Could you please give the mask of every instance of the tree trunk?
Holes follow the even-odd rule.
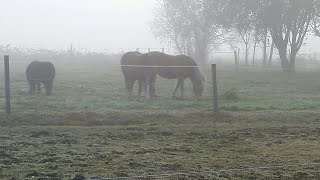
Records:
[[[297,53],[295,51],[291,51],[290,56],[290,64],[289,62],[290,66],[290,70],[291,72],[295,72],[295,68],[296,56]]]
[[[274,43],[272,40],[272,45],[271,45],[269,57],[268,66],[271,67],[272,65],[272,60],[274,47]]]
[[[200,64],[206,64],[207,62],[207,48],[202,45],[198,43],[197,44],[195,50],[195,60]]]
[[[249,50],[248,43],[246,43],[245,47],[246,45],[245,56],[245,65],[248,66],[249,66],[249,62],[248,57]]]
[[[280,40],[279,39],[276,35],[275,33],[271,33],[273,40],[274,44],[278,50],[281,62],[281,66],[283,71],[286,72],[292,72],[292,70],[290,64],[288,60],[287,53],[287,43],[285,43]]]
[[[206,64],[207,62],[207,53],[205,49],[203,48],[197,48],[196,53],[195,51],[196,55],[196,61],[201,65]]]
[[[238,55],[237,53],[238,57],[238,61],[240,65],[240,48],[238,48]]]
[[[252,65],[255,66],[255,55],[256,51],[257,43],[258,42],[256,38],[255,40],[253,54]]]
[[[291,72],[291,69],[290,64],[286,55],[286,50],[284,49],[279,49],[279,53],[281,62],[281,66],[284,72]]]
[[[267,40],[268,30],[265,30],[263,36],[263,67],[266,67],[267,61]]]

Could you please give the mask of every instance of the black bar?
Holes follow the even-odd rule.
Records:
[[[9,56],[7,55],[4,56],[5,73],[5,89],[6,105],[6,113],[9,114],[11,113],[10,98],[10,86],[9,69]]]
[[[212,76],[213,92],[213,110],[214,112],[218,112],[219,110],[218,103],[218,99],[217,84],[216,68],[216,64],[212,64]]]

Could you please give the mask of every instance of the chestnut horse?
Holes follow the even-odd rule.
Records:
[[[128,97],[130,101],[132,98],[132,92],[135,81],[138,81],[138,94],[137,101],[138,99],[139,101],[142,90],[142,86],[144,82],[144,75],[142,67],[138,67],[142,65],[143,65],[142,54],[136,51],[132,52],[128,52],[123,55],[121,59],[121,67],[125,80],[125,86],[128,92]],[[153,84],[150,89],[150,92],[151,96],[155,96],[155,90]],[[152,78],[152,82],[156,81]]]
[[[151,98],[149,93],[154,82],[153,81],[157,75],[167,79],[178,79],[176,86],[173,93],[173,97],[176,97],[177,90],[180,88],[181,91],[180,98],[183,98],[184,94],[184,79],[189,78],[193,85],[193,90],[195,99],[197,100],[201,97],[204,90],[204,84],[205,80],[203,75],[200,70],[196,62],[191,58],[185,55],[169,55],[161,52],[153,51],[155,52],[150,52],[142,55],[143,63],[146,66],[143,68],[145,81],[144,86],[145,91],[146,95],[146,98]]]

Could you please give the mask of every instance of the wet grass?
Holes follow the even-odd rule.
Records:
[[[32,125],[0,127],[0,133],[1,149],[0,154],[1,158],[0,163],[1,169],[0,178],[6,179],[11,178],[21,179],[25,178],[70,179],[78,175],[82,175],[87,178],[104,177],[112,177],[182,172],[206,172],[201,174],[193,174],[179,178],[188,179],[293,179],[297,176],[303,176],[297,179],[320,178],[319,167],[290,167],[228,172],[207,172],[215,170],[267,166],[286,165],[308,163],[316,163],[320,161],[320,135],[319,118],[320,114],[298,113],[290,115],[280,112],[271,116],[266,113],[257,114],[231,113],[223,113],[219,115],[215,115],[208,113],[202,114],[192,114],[188,116],[150,115],[132,117],[136,121],[124,121],[123,117],[114,118],[113,122],[106,117],[102,119],[98,127],[95,121],[81,126],[36,126]],[[74,124],[81,125],[83,121],[89,120],[69,119]],[[161,177],[157,179],[178,179],[174,177]]]
[[[78,111],[112,112],[115,111],[152,111],[156,112],[163,111],[198,112],[207,111],[212,108],[212,94],[211,73],[209,69],[204,70],[207,79],[206,90],[202,101],[193,101],[192,87],[188,79],[186,82],[186,100],[175,100],[171,98],[171,94],[174,88],[176,81],[159,78],[156,86],[158,98],[150,102],[144,102],[128,101],[124,87],[124,82],[122,73],[119,66],[115,63],[104,63],[101,61],[97,62],[68,63],[60,62],[55,62],[57,74],[54,84],[54,96],[48,97],[43,95],[33,96],[27,96],[28,88],[25,78],[25,71],[26,63],[11,63],[12,108],[14,112],[22,112],[44,111],[53,112]],[[218,68],[218,87],[220,107],[222,110],[233,111],[246,111],[279,110],[288,111],[311,110],[313,111],[320,110],[320,82],[318,79],[320,72],[315,71],[311,72],[299,71],[296,73],[282,73],[281,71],[273,70],[268,71],[261,69],[261,72],[242,69],[239,73],[235,73],[232,69],[226,70]],[[3,83],[0,83],[0,89],[2,94],[0,94],[0,103],[2,109],[4,104]],[[236,97],[235,99],[224,97],[231,89]],[[3,74],[2,69],[0,67],[0,73]]]
[[[211,95],[210,70],[206,71],[206,91],[202,101],[192,101],[191,83],[186,83],[186,100],[172,100],[171,93],[175,84],[174,80],[159,79],[156,87],[159,97],[151,101],[127,101],[121,69],[115,64],[99,62],[55,63],[57,71],[53,96],[37,95],[31,96],[27,95],[28,88],[24,75],[25,63],[11,63],[12,113],[9,117],[0,111],[0,179],[70,179],[83,176],[87,178],[104,177],[114,177],[182,172],[207,172],[169,177],[161,177],[156,179],[320,179],[320,166],[309,167],[303,166],[240,171],[212,172],[214,170],[309,163],[320,163],[320,157],[320,84],[320,72],[312,72],[300,71],[296,73],[284,73],[274,70],[268,71],[264,70],[256,71],[242,70],[238,73],[228,70],[218,69],[218,78],[220,114],[211,114]],[[3,83],[0,83],[0,97],[1,109],[4,109]],[[4,74],[1,67],[0,74]]]

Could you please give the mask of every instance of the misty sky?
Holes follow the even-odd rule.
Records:
[[[158,47],[161,47],[160,42],[153,37],[148,24],[152,19],[152,10],[156,0],[0,0],[0,44],[12,44],[16,46],[40,48],[59,49],[67,49],[72,42],[75,48],[88,48],[88,50],[98,50],[112,48]]]
[[[104,51],[104,49],[119,50],[118,48],[133,48],[162,47],[159,40],[155,39],[150,31],[149,23],[152,21],[152,11],[157,0],[0,0],[0,45],[12,44],[13,46],[32,48],[65,49],[69,48],[71,43],[75,48],[80,49],[86,48],[90,51]],[[307,46],[302,48],[301,52],[309,53],[315,51],[320,52],[320,38],[309,38]]]

